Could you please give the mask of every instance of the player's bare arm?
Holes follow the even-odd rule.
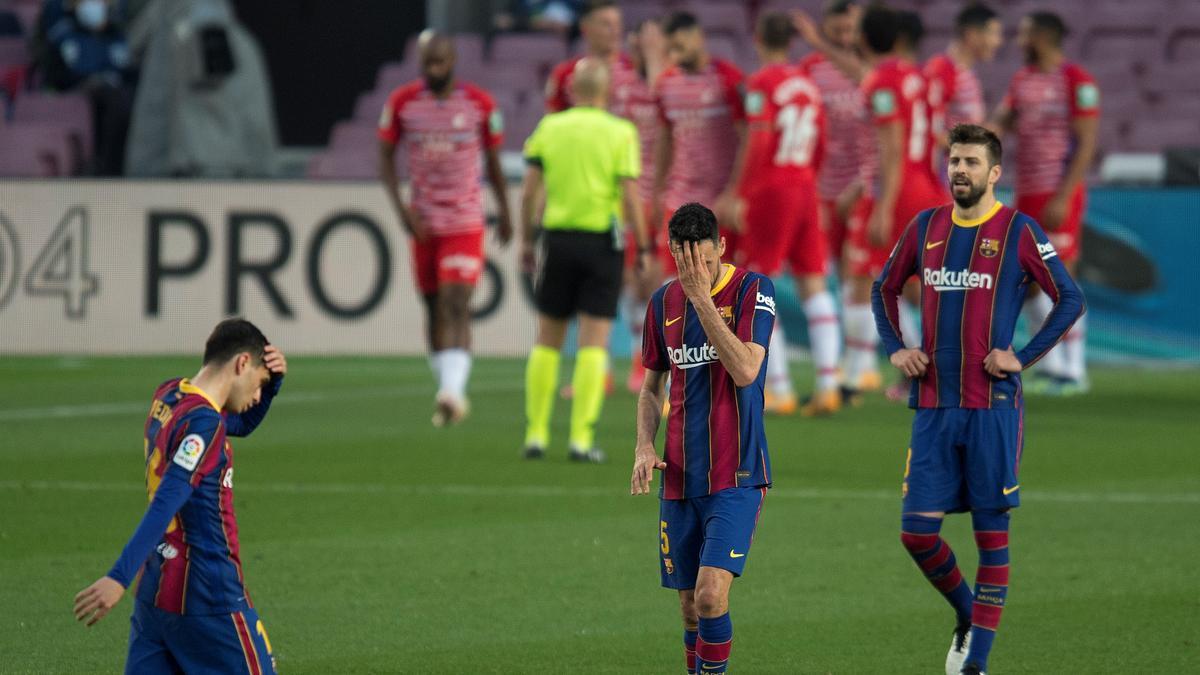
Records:
[[[647,369],[642,388],[639,392],[637,414],[637,437],[634,464],[631,480],[631,495],[640,495],[649,494],[654,470],[664,470],[667,464],[658,456],[655,446],[655,440],[661,420],[663,390],[667,372]]]
[[[985,126],[995,133],[997,136],[1002,138],[1007,132],[1011,131],[1016,120],[1016,112],[1013,108],[1006,104],[1002,103],[995,111]]]
[[[673,140],[671,136],[671,128],[669,124],[661,124],[655,140],[654,155],[654,199],[653,210],[651,214],[651,227],[659,228],[664,219],[663,202],[667,176],[670,170],[673,154]]]
[[[845,223],[848,220],[852,209],[859,201],[863,195],[865,188],[863,181],[859,179],[855,179],[839,194],[835,202],[835,209],[838,219]]]
[[[1054,195],[1047,204],[1041,216],[1040,223],[1046,230],[1052,231],[1061,226],[1066,214],[1068,200],[1082,181],[1094,159],[1096,150],[1099,124],[1098,116],[1073,118],[1071,122],[1071,130],[1075,143],[1075,150],[1063,179]]]
[[[722,192],[717,198],[713,210],[717,215],[718,221],[729,226],[734,232],[742,232],[744,225],[742,218],[744,211],[744,202],[737,196],[743,172],[749,139],[746,122],[736,122],[735,127],[739,140],[729,180]]]
[[[867,232],[871,245],[883,247],[888,243],[889,235],[893,227],[893,213],[901,186],[904,143],[904,131],[902,122],[896,121],[882,125],[876,129],[880,150],[880,193],[867,223]]]
[[[74,614],[77,621],[86,621],[86,626],[92,626],[105,617],[121,599],[126,589],[119,582],[105,575],[97,580],[77,594],[74,599]]]
[[[496,234],[497,239],[502,246],[506,246],[511,241],[513,230],[506,186],[506,181],[500,163],[498,151],[494,148],[486,148],[485,153],[485,161],[487,174],[498,209],[498,224]]]
[[[1006,350],[994,349],[985,357],[983,365],[989,375],[1002,379],[1006,378],[1008,373],[1017,373],[1022,371],[1023,367],[1010,345]]]
[[[831,63],[845,74],[852,82],[859,83],[864,79],[869,70],[868,65],[853,52],[839,48],[829,43],[825,38],[816,22],[808,13],[802,10],[793,10],[791,14],[793,25],[801,39],[811,47],[825,56]]]
[[[737,387],[748,386],[756,379],[765,357],[765,348],[753,342],[743,342],[734,334],[719,313],[712,299],[711,293],[713,281],[712,274],[696,242],[684,242],[674,253],[679,274],[678,279],[688,299],[695,310],[707,337],[717,351],[719,359]]]
[[[408,234],[418,241],[424,241],[428,236],[428,230],[418,212],[409,205],[405,203],[400,193],[399,184],[399,177],[395,168],[395,157],[397,145],[386,141],[381,141],[379,145],[379,154],[378,171],[386,193],[396,212],[402,226]]]
[[[622,178],[622,197],[625,222],[632,223],[638,248],[637,265],[636,271],[638,275],[643,277],[649,272],[652,258],[652,238],[647,224],[644,217],[644,210],[638,190],[636,180],[631,178]]]
[[[535,224],[543,201],[544,185],[543,176],[541,168],[536,166],[528,166],[525,174],[522,192],[520,216],[520,256],[519,261],[523,272],[530,274],[534,272],[536,256],[534,247],[536,231]]]

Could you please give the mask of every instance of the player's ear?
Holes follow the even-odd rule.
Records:
[[[717,254],[718,260],[724,256],[726,248],[726,240],[724,236],[720,236],[717,247]]]
[[[242,352],[237,355],[234,360],[234,375],[241,375],[247,368],[251,359],[249,352]]]
[[[993,185],[997,184],[1002,174],[1002,166],[998,163],[991,167],[989,174],[989,183]]]

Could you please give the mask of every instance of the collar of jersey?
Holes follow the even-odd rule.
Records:
[[[213,408],[219,411],[220,407],[210,395],[202,389],[192,383],[185,378],[180,381],[179,390],[185,394],[194,394],[199,395],[205,399]]]
[[[957,214],[952,209],[952,220],[955,225],[966,227],[975,227],[991,219],[1004,205],[998,199],[991,209],[981,217],[968,220],[959,218]]]
[[[728,285],[737,267],[731,264],[727,264],[724,275],[722,277],[715,287],[710,292],[710,296],[715,296]]]

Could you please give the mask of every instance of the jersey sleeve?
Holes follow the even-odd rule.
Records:
[[[168,471],[156,490],[153,498],[138,526],[122,551],[118,559],[110,569],[107,576],[128,588],[147,558],[161,540],[172,519],[189,499],[194,489],[190,483]]]
[[[1082,292],[1069,274],[1051,242],[1041,227],[1031,219],[1027,219],[1018,243],[1019,262],[1021,267],[1049,296],[1054,303],[1053,309],[1025,347],[1015,354],[1025,368],[1035,363],[1063,338],[1075,322],[1085,311],[1085,304]]]
[[[396,89],[388,98],[381,112],[378,128],[378,138],[382,141],[394,145],[398,143],[403,134],[403,130],[399,113],[404,101],[404,93],[402,89]]]
[[[545,108],[547,113],[560,112],[570,107],[566,83],[567,77],[575,65],[575,59],[559,63],[553,70],[547,80],[545,94]]]
[[[775,289],[773,283],[768,277],[756,274],[744,284],[735,329],[735,333],[742,342],[753,342],[767,349],[776,317]]]
[[[226,432],[227,436],[240,437],[249,436],[263,420],[269,411],[274,396],[278,394],[284,378],[281,376],[272,378],[262,391],[262,396],[258,404],[241,413],[223,413]]]
[[[483,147],[487,149],[497,149],[502,145],[504,128],[502,112],[490,95],[481,89],[477,89],[475,93],[476,100],[482,114],[482,119],[479,131]]]
[[[663,372],[669,371],[671,366],[667,352],[663,330],[662,311],[665,292],[661,289],[652,296],[647,306],[642,343],[642,363],[644,368],[651,370]]]
[[[722,76],[724,83],[726,100],[730,110],[730,115],[734,122],[746,121],[746,111],[744,106],[743,87],[744,77],[741,71],[731,64],[724,64],[722,71]]]
[[[768,104],[770,93],[767,83],[760,78],[751,77],[747,82],[743,108],[745,119],[749,124],[754,125],[758,123],[771,123],[770,112]]]
[[[1069,110],[1072,119],[1099,116],[1100,93],[1097,84],[1089,73],[1079,66],[1072,65],[1067,68],[1066,73],[1070,90]]]
[[[899,298],[908,279],[916,273],[920,247],[918,225],[921,213],[906,226],[880,276],[872,285],[872,307],[878,333],[889,356],[905,347],[899,323]]]
[[[175,422],[170,438],[170,444],[166,449],[168,453],[166,459],[169,463],[163,477],[172,475],[188,483],[194,487],[217,466],[226,434],[221,414],[211,408],[201,407],[187,412],[182,418]]]
[[[899,91],[894,82],[889,82],[885,78],[874,76],[864,82],[864,91],[873,123],[880,126],[901,120],[900,111]]]

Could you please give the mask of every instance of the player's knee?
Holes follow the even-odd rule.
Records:
[[[718,616],[724,613],[726,604],[726,599],[724,593],[718,588],[703,588],[697,590],[695,594],[695,608],[698,616]]]
[[[693,595],[685,593],[681,593],[680,598],[680,606],[683,622],[686,628],[690,630],[697,629],[699,616],[697,612]]]

